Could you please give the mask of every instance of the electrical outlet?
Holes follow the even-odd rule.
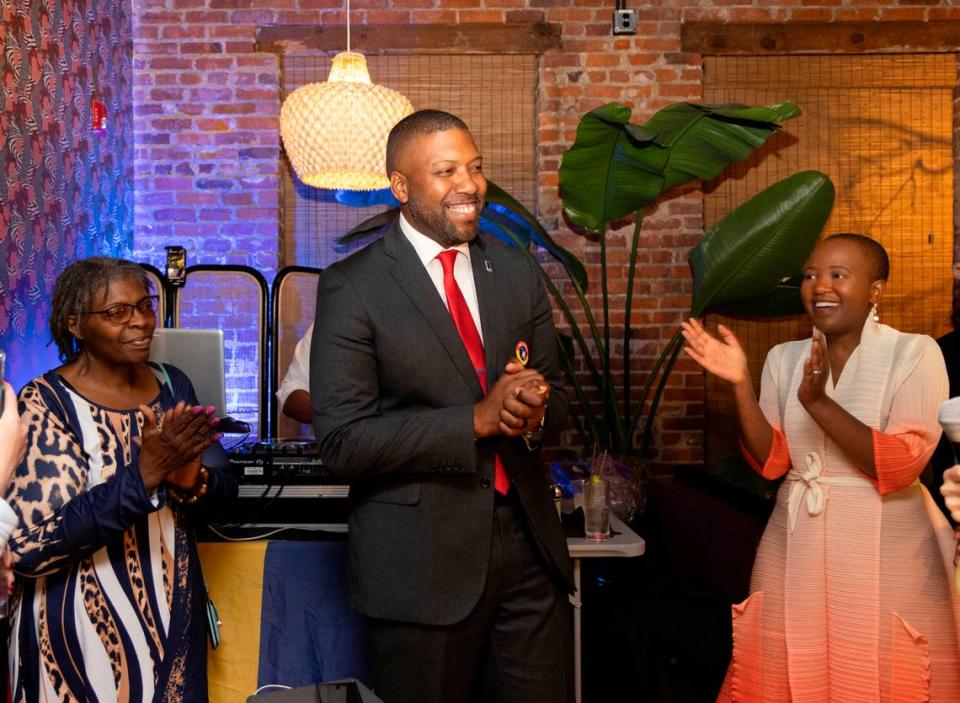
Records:
[[[636,34],[638,18],[636,9],[619,9],[614,11],[613,28],[614,35]]]

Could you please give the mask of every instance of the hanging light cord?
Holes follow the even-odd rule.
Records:
[[[350,16],[350,0],[346,0],[346,14],[347,42],[347,52],[351,52],[351,39]]]

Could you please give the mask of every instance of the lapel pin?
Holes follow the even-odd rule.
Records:
[[[525,368],[529,360],[529,348],[526,342],[521,340],[516,344],[515,351],[515,359]]]
[[[488,260],[484,260],[484,267],[487,272],[493,272],[493,268],[491,262]]]

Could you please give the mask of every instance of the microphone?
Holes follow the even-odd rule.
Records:
[[[950,442],[953,450],[955,463],[960,463],[960,397],[955,397],[943,402],[939,407],[938,418],[946,436]]]

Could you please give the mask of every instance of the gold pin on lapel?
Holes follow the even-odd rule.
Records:
[[[529,348],[526,342],[521,340],[516,344],[515,351],[515,358],[524,368],[529,363]]]

